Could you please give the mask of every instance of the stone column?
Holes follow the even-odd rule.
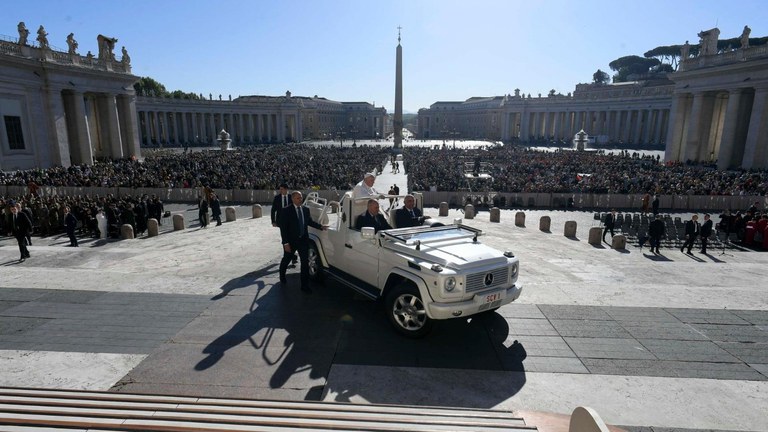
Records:
[[[74,92],[71,94],[74,122],[74,134],[69,138],[75,142],[75,150],[72,158],[75,163],[80,164],[93,164],[93,156],[91,140],[86,121],[86,108],[83,92]]]
[[[607,135],[608,111],[601,111],[599,114],[599,118],[597,127],[595,128],[599,130],[598,136],[599,135]]]
[[[740,161],[734,161],[733,158],[736,144],[738,128],[740,122],[738,117],[742,93],[742,89],[730,90],[726,107],[725,117],[719,151],[717,156],[718,162],[718,169],[723,170],[737,165]]]
[[[530,118],[530,113],[526,111],[521,113],[520,139],[523,141],[528,141],[530,134],[529,126]]]
[[[215,117],[214,119],[215,114],[212,112],[210,113],[209,114],[209,121],[210,129],[208,132],[208,139],[210,144],[215,145],[216,143],[216,138],[218,131],[216,130]]]
[[[195,140],[196,139],[194,138],[199,136],[197,117],[198,114],[195,112],[191,112],[190,115],[191,132],[187,140],[191,142]]]
[[[178,113],[173,111],[168,113],[169,123],[169,141],[174,142],[172,143],[178,144],[179,140],[178,127]]]
[[[146,145],[151,145],[151,119],[149,111],[145,111],[141,113],[143,113],[144,123],[144,136],[146,139],[145,141]]]
[[[553,122],[554,124],[552,130],[553,128],[553,133],[552,133],[555,138],[556,139],[560,139],[561,132],[562,126],[562,117],[563,113],[561,112],[557,112],[553,114]]]
[[[768,102],[768,86],[761,88],[756,88],[745,146],[744,157],[742,163],[742,168],[747,169],[764,169],[768,168],[768,111],[765,106]]]
[[[680,161],[684,157],[683,148],[683,142],[685,137],[686,127],[686,119],[688,112],[690,101],[690,96],[686,93],[681,93],[674,96],[672,104],[670,122],[670,127],[667,132],[665,156],[665,161]]]
[[[653,116],[654,110],[649,109],[645,111],[646,120],[645,121],[643,135],[643,143],[649,143],[652,139],[652,132]]]
[[[122,153],[126,156],[131,156],[140,157],[140,145],[138,123],[135,102],[135,96],[131,95],[117,95],[117,112],[119,117],[122,147]]]
[[[188,125],[187,116],[190,115],[186,112],[182,112],[181,115],[181,125],[180,132],[179,136],[180,142],[186,143],[189,139]]]
[[[571,138],[577,133],[581,130],[584,129],[583,122],[583,112],[581,111],[576,112],[575,124],[572,130],[571,129],[570,138]],[[588,132],[586,133],[590,133],[592,132]]]
[[[102,130],[102,134],[106,133],[106,137],[102,136],[102,142],[108,143],[109,147],[109,156],[114,159],[118,159],[124,157],[122,146],[122,142],[116,101],[114,94],[102,94],[99,96],[104,120],[105,130]]]
[[[590,135],[594,135],[593,120],[593,112],[588,110],[586,113],[581,129],[582,129]],[[574,131],[574,135],[579,131],[578,127],[576,131]]]
[[[636,120],[634,126],[634,130],[632,138],[634,144],[638,144],[644,142],[642,137],[643,125],[643,118],[644,110],[636,110]]]
[[[701,160],[702,152],[706,150],[711,128],[710,124],[712,115],[713,101],[714,97],[703,92],[697,92],[694,96],[690,119],[688,127],[688,132],[685,144],[685,160]]]
[[[296,128],[295,135],[294,139],[300,144],[303,140],[303,128],[302,117],[300,112],[297,112],[295,116],[296,118]],[[372,135],[369,129],[368,133],[372,136]],[[372,125],[372,120],[368,125]]]
[[[255,117],[256,125],[255,123],[256,131],[256,142],[259,143],[263,142],[263,126],[262,115],[260,114],[256,114]]]
[[[273,114],[267,114],[267,119],[266,126],[267,132],[266,134],[267,138],[267,142],[269,142],[273,141],[272,132]]]
[[[659,110],[657,114],[657,129],[655,135],[656,142],[666,141],[669,130],[670,110],[663,109],[665,110]]]
[[[60,165],[66,167],[71,166],[69,143],[66,120],[64,101],[61,89],[56,89],[48,88],[46,94],[47,101],[44,102],[44,108],[47,112],[47,117],[50,121],[48,127],[51,144],[50,148],[51,152],[50,158],[54,165]]]

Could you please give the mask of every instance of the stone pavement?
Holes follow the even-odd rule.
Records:
[[[196,228],[128,241],[94,241],[76,249],[63,247],[67,239],[35,239],[31,259],[18,264],[15,241],[0,239],[0,385],[91,389],[176,394],[458,406],[570,413],[578,404],[594,407],[608,423],[627,426],[768,431],[768,292],[763,281],[768,253],[735,251],[689,256],[667,249],[660,258],[630,245],[625,252],[586,243],[588,229],[595,223],[591,212],[526,210],[527,227],[514,226],[514,211],[502,211],[500,223],[490,223],[487,211],[466,222],[485,231],[481,240],[500,249],[511,249],[521,258],[521,281],[525,288],[519,301],[486,318],[442,322],[426,340],[403,339],[391,330],[380,307],[329,281],[306,296],[299,291],[297,270],[289,274],[287,287],[278,282],[279,243],[268,218],[250,219],[250,207],[240,207],[238,221],[203,230]],[[577,239],[564,238],[561,230],[566,219],[579,222]],[[552,216],[552,233],[539,232],[538,221],[541,215]],[[462,214],[453,210],[446,219],[437,217],[437,209],[425,209],[432,217],[449,222]],[[193,207],[172,208],[191,219],[197,215]]]

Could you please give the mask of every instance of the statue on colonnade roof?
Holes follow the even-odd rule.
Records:
[[[22,21],[20,22],[19,22],[17,27],[19,35],[18,44],[24,46],[22,45],[27,45],[27,40],[29,35],[29,31],[26,27],[24,22]]]

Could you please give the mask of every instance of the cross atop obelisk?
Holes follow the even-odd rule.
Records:
[[[402,149],[402,142],[403,138],[402,133],[403,124],[402,95],[402,48],[400,44],[401,38],[401,27],[398,25],[398,44],[396,50],[396,67],[395,100],[395,110],[393,122],[394,134],[394,151],[399,153]]]

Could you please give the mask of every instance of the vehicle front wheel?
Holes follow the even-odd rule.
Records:
[[[308,267],[310,279],[315,282],[321,282],[323,279],[323,269],[321,259],[316,245],[313,241],[309,246],[308,253]]]
[[[413,285],[405,284],[395,288],[386,296],[385,306],[388,317],[391,322],[397,331],[406,336],[414,338],[419,338],[424,336],[430,332],[435,322],[427,316],[426,309],[417,289]]]

